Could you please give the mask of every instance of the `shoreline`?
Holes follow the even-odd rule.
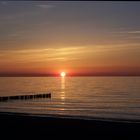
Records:
[[[140,124],[140,118],[139,120],[137,119],[128,119],[112,118],[108,118],[98,117],[82,116],[69,115],[55,114],[44,114],[38,113],[40,114],[34,113],[26,113],[22,112],[24,113],[20,112],[1,112],[0,110],[0,115],[17,116],[33,117],[44,118],[54,118],[61,119],[74,120],[89,121],[94,121],[107,122],[112,123],[110,122],[117,123],[121,123],[126,124],[124,123],[130,124],[134,123],[136,124]]]
[[[123,122],[103,120],[89,119],[82,119],[63,116],[55,116],[47,115],[45,116],[28,114],[24,113],[16,113],[4,112],[0,112],[0,127],[2,128],[2,132],[5,133],[15,133],[13,132],[20,133],[25,133],[29,135],[33,135],[35,133],[40,134],[47,137],[49,135],[58,134],[64,132],[62,133],[68,134],[70,133],[71,135],[78,134],[82,136],[83,135],[87,135],[102,136],[115,136],[120,137],[124,136],[126,137],[135,136],[139,137],[140,131],[140,122]]]

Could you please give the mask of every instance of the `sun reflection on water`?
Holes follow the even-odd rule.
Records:
[[[61,77],[61,90],[60,97],[63,102],[65,99],[65,77]]]

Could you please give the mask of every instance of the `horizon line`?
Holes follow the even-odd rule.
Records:
[[[112,77],[110,76],[119,77],[127,77],[127,76],[131,77],[135,76],[133,77],[139,77],[140,75],[140,74],[135,75],[133,74],[134,75],[127,74],[123,75],[125,74],[121,75],[122,74],[114,75],[116,74],[112,75],[114,74],[110,75],[67,75],[64,77]],[[59,75],[0,75],[0,77],[62,77]]]
[[[81,76],[85,77],[88,76],[86,77],[93,76],[140,76],[140,72],[105,72],[89,73],[79,73],[75,72],[77,73],[66,73],[66,77],[72,77]],[[26,73],[10,72],[3,72],[5,73],[1,72],[3,73],[0,72],[0,77],[59,77],[60,75],[60,73],[56,72],[58,73]]]

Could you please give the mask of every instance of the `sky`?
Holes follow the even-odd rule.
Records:
[[[140,2],[129,2],[98,1],[41,1],[1,1],[0,4],[0,76],[22,75],[25,76],[41,76],[56,75],[63,71],[64,71],[69,75],[121,75],[140,75]]]

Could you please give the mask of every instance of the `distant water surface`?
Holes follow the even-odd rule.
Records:
[[[38,93],[43,93],[52,92],[52,98],[50,99],[48,98],[28,100],[14,100],[6,102],[0,102],[0,112],[16,112],[41,114],[62,115],[77,116],[95,118],[121,119],[140,120],[140,77],[66,77],[64,78],[58,77],[5,77],[0,77],[0,96],[16,95]]]

